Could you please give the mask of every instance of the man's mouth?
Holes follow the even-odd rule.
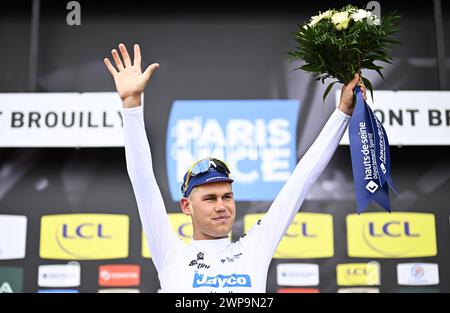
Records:
[[[220,222],[225,222],[231,217],[227,216],[220,216],[212,219],[215,221]]]

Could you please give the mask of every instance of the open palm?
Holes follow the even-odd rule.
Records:
[[[111,63],[108,58],[104,58],[104,62],[114,79],[116,89],[123,102],[124,107],[140,105],[140,101],[141,95],[154,70],[159,67],[159,63],[154,63],[148,66],[144,72],[141,71],[141,55],[138,43],[134,45],[134,59],[133,64],[124,43],[120,43],[119,48],[123,61],[123,63],[116,49],[111,51],[117,70]]]

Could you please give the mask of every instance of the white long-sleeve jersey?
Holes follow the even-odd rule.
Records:
[[[194,240],[187,246],[172,230],[161,193],[158,187],[152,166],[152,157],[145,129],[142,105],[138,107],[122,109],[123,118],[125,149],[127,168],[134,192],[142,225],[146,236],[153,261],[158,273],[162,292],[265,292],[268,269],[273,255],[279,243],[293,220],[312,185],[323,171],[334,153],[351,118],[336,108],[315,141],[300,161],[262,219],[237,241],[232,243],[229,238],[212,240]]]

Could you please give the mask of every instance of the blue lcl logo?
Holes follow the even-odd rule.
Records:
[[[181,224],[178,228],[178,233],[181,237],[186,238],[192,238],[192,234],[187,234],[185,228],[192,225],[192,224],[190,221],[189,223],[185,223]]]
[[[369,232],[370,236],[375,237],[381,237],[385,236],[392,237],[400,237],[403,235],[407,237],[420,237],[420,234],[414,234],[411,230],[410,223],[408,222],[391,221],[384,224],[381,228],[377,229],[373,222],[369,222]]]
[[[92,223],[84,223],[79,225],[71,230],[68,224],[63,224],[62,229],[62,235],[64,239],[75,239],[79,238],[84,239],[91,239],[97,236],[97,238],[111,238],[111,236],[104,233],[103,224],[98,224],[96,225]]]
[[[305,222],[300,223],[300,227],[299,228],[297,222],[294,221],[291,227],[296,227],[294,228],[300,231],[292,233],[286,232],[285,236],[288,237],[297,237],[300,235],[306,238],[315,238],[318,236],[317,235],[312,233],[308,228],[308,224]]]

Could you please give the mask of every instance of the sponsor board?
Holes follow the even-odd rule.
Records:
[[[277,248],[273,258],[288,259],[297,258],[301,259],[306,258],[328,258],[334,255],[333,220],[332,214],[312,213],[298,213],[289,227]],[[248,214],[244,216],[244,234],[259,221],[265,214]]]
[[[337,275],[337,286],[367,286],[380,285],[380,266],[378,262],[369,262],[367,263],[356,263],[338,264],[336,269]]]
[[[52,215],[42,216],[41,221],[40,250],[40,257],[44,259],[81,260],[96,260],[128,258],[129,234],[129,218],[127,215],[105,214],[62,214],[60,215]]]
[[[234,189],[234,198],[239,201],[273,200],[280,190],[296,166],[296,130],[300,104],[298,100],[176,100],[172,105],[167,129],[166,150],[166,158],[167,174],[171,196],[174,201],[178,201],[181,197],[180,187],[185,173],[191,164],[199,159],[212,156],[226,161],[230,168]]]
[[[0,260],[21,259],[25,258],[26,250],[27,220],[27,217],[18,215],[0,215]]]
[[[439,275],[438,264],[430,263],[403,263],[397,265],[397,281],[399,285],[418,285],[422,286],[429,285],[435,285],[439,284]]]
[[[375,288],[368,287],[364,288],[339,288],[337,292],[340,293],[380,293],[380,289],[379,288]]]
[[[378,90],[374,94],[374,103],[369,95],[366,103],[372,108],[375,115],[383,125],[389,137],[389,145],[411,145],[415,146],[432,145],[450,145],[450,91],[400,91]],[[348,130],[343,136],[340,144],[348,145],[349,141]],[[338,105],[341,91],[337,89],[336,96],[336,105]]]
[[[403,286],[399,288],[399,293],[440,293],[440,291],[438,287],[436,286],[419,286],[421,287],[416,286],[414,287],[410,286],[406,287],[407,286]]]
[[[23,268],[17,267],[0,266],[0,293],[19,293],[23,292]]]
[[[398,258],[429,257],[437,255],[435,219],[434,214],[428,213],[414,213],[394,212],[389,214],[381,212],[375,212],[377,213],[351,214],[347,216],[347,244],[348,254],[350,257],[377,258]]]
[[[0,94],[0,143],[0,147],[119,147],[124,145],[123,137],[121,100],[116,92],[104,92],[72,93],[4,93]]]
[[[73,262],[63,265],[40,265],[38,269],[38,286],[43,287],[75,287],[80,286],[80,272],[81,274],[80,265],[78,262]]]
[[[140,293],[140,291],[139,289],[123,288],[110,288],[106,289],[100,289],[99,288],[98,293]]]
[[[174,231],[187,245],[191,242],[193,234],[192,221],[190,217],[182,213],[168,213],[173,232]],[[145,258],[151,258],[151,254],[148,247],[148,243],[144,231],[142,231],[142,256]]]
[[[319,289],[315,288],[279,288],[277,291],[277,293],[318,293],[320,292]]]
[[[315,286],[319,285],[319,265],[315,264],[285,263],[277,265],[277,284],[281,286]]]
[[[41,289],[36,292],[38,293],[79,293],[79,290],[75,289]]]
[[[122,264],[118,265],[103,265],[99,267],[99,286],[121,287],[132,286],[136,286],[140,285],[140,265],[135,265]]]
[[[192,221],[190,217],[182,213],[168,213],[169,219],[173,230],[177,235],[185,244],[189,244],[192,240],[193,236],[193,232]],[[141,249],[142,253],[142,257],[147,258],[151,258],[151,254],[148,247],[148,241],[143,230],[141,235],[142,239],[142,244]],[[231,238],[233,232],[230,232],[229,237]]]

